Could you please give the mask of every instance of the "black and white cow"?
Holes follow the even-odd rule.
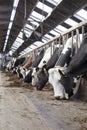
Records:
[[[68,77],[69,75],[74,77],[80,75],[81,75],[87,72],[87,34],[86,34],[83,39],[82,43],[79,49],[78,50],[77,54],[73,56],[73,57],[68,67],[65,71],[65,73]]]
[[[53,87],[54,91],[54,97],[57,99],[68,99],[74,94],[74,90],[73,89],[76,83],[76,79],[72,77],[68,77],[63,75],[63,73],[66,69],[66,68],[69,66],[65,64],[68,63],[69,63],[70,57],[72,56],[72,52],[70,55],[70,51],[73,52],[71,51],[72,47],[72,38],[69,38],[66,43],[62,53],[56,64],[55,68],[53,68],[48,71],[49,73],[49,83],[51,83]],[[75,45],[77,41],[76,40],[76,36],[73,37],[73,38],[75,41],[73,45]],[[82,35],[80,35],[80,45],[82,40]]]
[[[27,72],[29,67],[32,65],[32,56],[29,56],[24,64],[18,67],[17,70],[17,74],[19,78],[25,78]]]
[[[6,67],[6,71],[9,71],[13,69],[14,64],[16,60],[16,58],[12,58],[7,64]]]
[[[49,60],[51,56],[51,54],[52,48],[50,47],[48,47],[45,52],[43,57],[37,68],[34,68],[32,74],[32,86],[35,86],[36,85],[38,81],[38,77],[37,76],[39,72],[44,66],[45,65],[46,65]]]
[[[8,62],[8,63],[6,67],[7,70],[11,70],[13,72],[17,71],[15,69],[15,68],[20,65],[22,65],[25,60],[25,58],[19,58],[21,59],[13,58]]]
[[[56,62],[58,58],[60,53],[58,52],[60,52],[59,48],[56,48],[53,54],[49,60],[46,65],[45,64],[39,72],[37,76],[38,80],[37,78],[37,85],[36,83],[37,90],[42,90],[46,83],[47,83],[48,79],[48,71],[49,69],[54,67]]]
[[[35,57],[35,59],[32,63],[31,68],[29,68],[29,71],[26,75],[24,79],[24,82],[29,83],[31,83],[32,79],[32,73],[34,69],[35,68],[36,68],[42,59],[44,55],[44,49],[42,49],[39,54]]]

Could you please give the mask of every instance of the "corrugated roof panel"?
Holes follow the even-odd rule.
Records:
[[[83,9],[82,9],[75,14],[77,14],[86,20],[87,18],[87,11]]]
[[[55,36],[60,35],[59,33],[54,30],[52,30],[49,32],[55,35]]]
[[[39,1],[37,5],[35,6],[37,7],[41,9],[41,10],[45,10],[47,13],[52,12],[52,8],[46,5]]]
[[[78,23],[73,20],[69,18],[68,19],[64,21],[66,23],[72,26],[74,26],[78,24]]]

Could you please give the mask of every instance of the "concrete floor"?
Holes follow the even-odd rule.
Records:
[[[14,82],[14,86],[9,85],[13,82],[8,80],[10,79],[9,78],[5,73],[1,72],[0,73],[0,130],[87,130],[87,103],[76,100],[64,101],[65,100],[59,101],[54,100],[53,95],[53,91],[46,90],[44,89],[43,91],[29,90],[29,88],[27,88],[16,86],[17,79],[15,78]],[[22,85],[22,81],[20,84]]]

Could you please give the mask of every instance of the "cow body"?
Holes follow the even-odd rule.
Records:
[[[66,75],[69,75],[74,77],[85,73],[86,71],[87,73],[87,35],[85,35],[81,45],[77,52],[73,57],[68,67],[65,72]]]
[[[77,80],[74,80],[74,78],[72,76],[70,77],[63,76],[63,72],[67,70],[66,68],[67,68],[72,56],[73,56],[72,49],[73,46],[72,47],[72,38],[69,38],[66,43],[64,48],[56,64],[55,68],[53,68],[48,71],[49,73],[49,83],[51,83],[53,87],[54,91],[54,97],[57,99],[69,99],[71,95],[72,97],[73,93],[73,89],[75,85]],[[73,45],[75,45],[76,43],[76,36],[73,37],[74,43]],[[81,42],[82,38],[82,35],[79,36],[81,37],[80,41]],[[78,44],[80,45],[82,43],[80,43]]]
[[[32,85],[36,85],[38,81],[38,77],[37,76],[40,70],[41,71],[41,69],[43,68],[43,66],[47,64],[47,62],[48,62],[51,56],[51,47],[47,48],[43,57],[37,68],[34,68],[34,71],[32,72]],[[39,68],[37,69],[37,68]],[[37,71],[38,70],[38,71]]]
[[[42,68],[37,75],[38,80],[36,81],[38,81],[36,85],[37,89],[38,90],[42,90],[46,83],[47,83],[48,79],[48,71],[49,69],[54,67],[57,60],[59,56],[59,48],[56,48],[53,54],[45,66],[42,67]]]
[[[29,83],[31,82],[32,78],[32,73],[34,69],[35,68],[36,68],[42,59],[44,55],[44,49],[42,49],[38,55],[36,57],[31,66],[32,67],[32,71],[30,67],[30,71],[27,73],[26,71],[26,76],[24,78],[24,82]]]
[[[27,69],[31,66],[32,62],[32,57],[30,56],[25,63],[26,64],[21,65],[23,66],[20,65],[17,69],[17,74],[19,78],[24,78],[26,74]]]

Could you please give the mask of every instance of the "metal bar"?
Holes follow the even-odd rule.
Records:
[[[82,39],[83,41],[84,33],[84,26],[82,26]]]
[[[52,39],[47,42],[43,45],[35,49],[35,50],[43,47],[47,45],[48,44],[52,43],[54,40],[59,39],[60,39],[60,37],[73,31],[81,27],[82,26],[83,26],[87,25],[87,20],[85,21],[80,23],[74,27],[71,28],[66,31],[60,35],[55,37],[55,38]],[[32,51],[31,50],[31,52],[32,52]],[[27,52],[27,54],[28,54],[28,53]]]

